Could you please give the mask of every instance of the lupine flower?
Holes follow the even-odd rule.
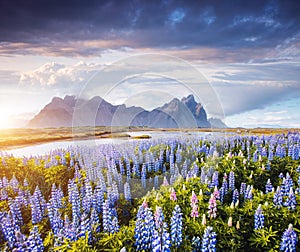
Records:
[[[80,227],[80,231],[79,236],[82,237],[86,237],[87,235],[89,244],[92,242],[92,228],[90,220],[86,214],[84,212],[81,217]]]
[[[212,218],[216,218],[217,206],[216,197],[215,199],[214,194],[211,194],[210,201],[209,199],[208,213],[208,217],[212,219]]]
[[[275,206],[280,208],[282,205],[283,199],[282,199],[283,197],[280,186],[278,186],[275,193],[274,192],[273,202]]]
[[[162,211],[162,208],[158,206],[156,206],[156,210],[154,214],[155,224],[157,229],[159,229],[162,225],[164,221],[164,215]]]
[[[2,230],[4,237],[8,244],[8,245],[11,249],[13,248],[16,241],[14,226],[12,222],[12,219],[10,213],[5,216],[7,217],[2,218],[2,222],[1,224]]]
[[[202,220],[201,224],[204,226],[206,225],[206,215],[204,214],[203,213]]]
[[[222,187],[224,188],[224,194],[227,194],[228,192],[228,185],[227,178],[227,174],[225,173],[223,177]]]
[[[239,194],[238,189],[236,189],[233,191],[232,198],[232,202],[235,204],[239,199]]]
[[[164,222],[163,221],[161,228],[158,230],[154,230],[152,244],[152,251],[157,252],[168,252],[172,251],[170,249],[171,245],[170,236],[167,230],[167,224]]]
[[[261,205],[259,205],[255,213],[254,218],[254,226],[255,230],[260,229],[264,227],[264,216],[262,210]]]
[[[200,251],[201,247],[201,239],[197,236],[198,237],[193,237],[192,240],[192,252],[196,252]]]
[[[219,186],[219,182],[218,179],[219,175],[217,171],[215,171],[212,176],[211,187],[216,187],[214,186],[218,187]]]
[[[238,220],[236,224],[236,229],[239,230],[240,228],[240,222]]]
[[[92,207],[91,214],[91,224],[94,229],[97,233],[100,232],[100,222],[99,217],[97,211],[93,208]]]
[[[266,184],[265,189],[266,194],[273,191],[273,186],[270,180],[271,179],[268,179]]]
[[[198,217],[199,217],[198,206],[199,205],[196,204],[192,205],[191,217],[193,218]]]
[[[173,187],[172,186],[170,196],[170,200],[175,201],[177,200],[177,196],[175,191]]]
[[[137,218],[135,226],[135,236],[134,234],[135,242],[135,246],[137,251],[148,250],[150,250],[152,246],[152,242],[153,234],[155,227],[154,218],[151,209],[150,209],[145,205],[147,204],[142,204],[139,208],[137,215]]]
[[[228,227],[232,227],[232,220],[233,222],[231,215],[228,220]]]
[[[131,197],[130,186],[128,182],[127,181],[124,185],[124,196],[126,200],[131,201]]]
[[[169,185],[168,181],[166,177],[164,177],[163,182],[163,186],[169,186]]]
[[[293,188],[290,188],[290,191],[287,199],[284,203],[284,207],[285,205],[289,210],[293,210],[295,209],[297,204],[295,195],[293,191]]]
[[[191,206],[197,204],[198,202],[198,200],[197,196],[194,191],[192,191],[192,195],[190,200],[191,204]]]
[[[40,252],[44,251],[43,241],[42,240],[38,231],[38,227],[36,226],[34,226],[32,230],[31,229],[30,234],[26,242],[26,246],[29,252],[30,251]]]
[[[214,188],[214,193],[213,191],[214,197],[217,199],[215,200],[220,200],[220,193],[216,185]]]
[[[280,250],[282,251],[289,252],[293,252],[297,251],[296,244],[297,246],[298,239],[297,234],[293,228],[292,224],[289,224],[288,229],[287,229],[284,231],[280,245]]]
[[[235,181],[234,172],[232,171],[230,171],[229,176],[229,189],[232,191],[234,191],[235,187]]]
[[[220,202],[223,203],[225,195],[225,190],[223,186],[222,186],[219,191],[220,195]]]
[[[247,187],[246,183],[242,182],[240,188],[240,195],[244,195],[246,192],[246,187]]]
[[[182,228],[183,230],[182,221],[182,213],[180,208],[179,205],[176,205],[173,211],[173,213],[171,219],[171,240],[172,244],[176,247],[180,247],[180,246],[182,242]]]
[[[216,244],[217,242],[216,238],[216,234],[217,233],[213,232],[213,228],[210,226],[208,226],[205,230],[202,238],[202,242],[201,251],[204,252],[215,252],[216,250]]]
[[[252,192],[253,188],[253,186],[252,185],[248,185],[244,196],[245,199],[251,200],[253,196]]]

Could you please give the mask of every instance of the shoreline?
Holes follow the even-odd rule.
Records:
[[[17,149],[29,146],[55,142],[77,140],[83,140],[107,138],[133,138],[131,139],[147,138],[143,132],[187,132],[210,132],[233,133],[242,135],[259,134],[263,134],[267,135],[274,134],[285,134],[289,132],[299,132],[300,128],[256,128],[252,129],[238,128],[227,128],[223,129],[211,128],[158,128],[136,127],[118,127],[99,126],[95,127],[78,127],[74,128],[72,127],[50,128],[25,128],[0,130],[0,151],[4,151],[8,150]],[[131,136],[129,132],[141,132],[141,136]]]

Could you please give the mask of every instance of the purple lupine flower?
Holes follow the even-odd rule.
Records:
[[[214,188],[214,189],[213,193],[215,198],[217,199],[215,200],[220,200],[220,193],[216,185]]]
[[[271,179],[268,179],[266,184],[265,189],[266,194],[273,191],[274,189],[272,184],[270,180]]]
[[[229,190],[234,191],[235,187],[235,181],[234,172],[232,171],[230,171],[229,176],[228,180],[229,178]]]
[[[180,208],[179,205],[176,205],[173,211],[171,219],[171,241],[174,246],[178,248],[182,243],[182,231],[183,227],[182,222],[182,213]]]
[[[209,199],[208,212],[208,218],[209,216],[212,220],[212,218],[216,218],[217,209],[217,205],[216,198],[215,199],[214,194],[211,194],[210,201]]]
[[[283,197],[280,186],[278,186],[275,193],[274,192],[273,202],[276,208],[277,206],[279,209],[282,205],[283,199]]]
[[[280,245],[280,249],[281,251],[290,252],[295,252],[297,251],[296,244],[297,246],[298,239],[297,234],[293,228],[292,224],[289,224],[288,229],[287,229],[284,231]]]
[[[284,207],[285,205],[289,210],[293,210],[295,209],[297,204],[295,195],[293,189],[294,188],[290,188],[290,191],[287,199],[284,203]]]
[[[198,206],[199,205],[196,204],[192,205],[191,217],[193,218],[198,217],[199,217]]]
[[[215,252],[216,250],[216,242],[217,244],[216,234],[217,233],[213,232],[213,228],[210,226],[208,226],[205,230],[202,238],[202,242],[201,251],[204,252]]]
[[[262,210],[261,205],[259,205],[255,213],[254,218],[254,226],[255,230],[264,228],[264,216]]]
[[[174,188],[171,188],[170,200],[175,201],[177,200],[176,192],[175,192]]]
[[[192,191],[192,195],[190,200],[191,204],[191,206],[192,206],[198,203],[198,198],[194,191]]]

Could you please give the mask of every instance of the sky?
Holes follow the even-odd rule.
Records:
[[[174,0],[154,1],[139,0],[125,1],[33,0],[29,1],[3,0],[0,3],[0,128],[21,127],[56,96],[72,95],[89,98],[98,95],[112,103],[141,106],[149,110],[162,105],[175,97],[181,98],[192,93],[204,107],[209,117],[220,117],[229,127],[300,127],[300,1],[283,0],[223,1],[178,1]]]

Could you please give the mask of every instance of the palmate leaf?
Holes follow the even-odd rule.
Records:
[[[249,240],[251,246],[255,246],[256,248],[267,249],[274,249],[279,247],[278,236],[278,231],[273,231],[272,229],[272,225],[271,227],[255,230]]]

